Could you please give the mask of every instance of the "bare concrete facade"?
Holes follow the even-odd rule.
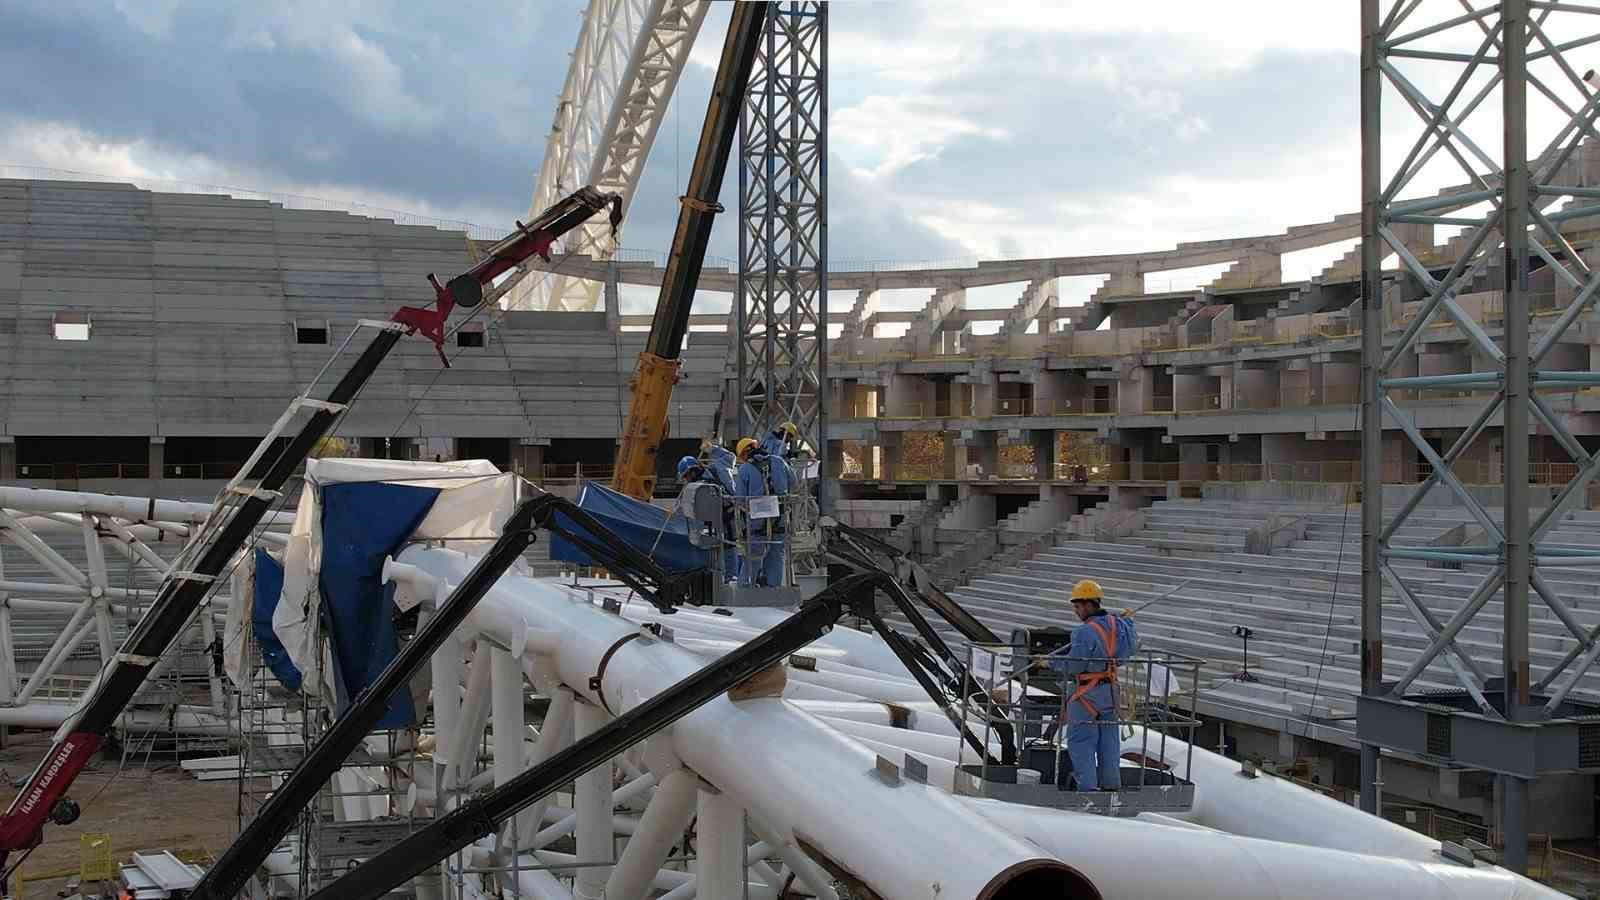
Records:
[[[307,211],[221,196],[153,193],[118,184],[0,180],[0,481],[116,482],[119,494],[147,489],[133,482],[213,480],[227,476],[361,319],[386,319],[402,304],[425,305],[433,300],[426,274],[450,275],[470,261],[466,235],[329,211]],[[453,365],[444,371],[430,344],[419,337],[402,342],[371,382],[338,432],[355,450],[398,456],[479,455],[534,474],[544,466],[590,462],[592,471],[608,468],[642,335],[619,330],[614,312],[478,314],[446,348]],[[727,335],[696,334],[685,354],[685,378],[674,395],[674,433],[695,435],[707,429],[720,394]],[[88,322],[88,340],[56,340],[56,323]],[[157,493],[185,493],[183,484],[170,484]]]

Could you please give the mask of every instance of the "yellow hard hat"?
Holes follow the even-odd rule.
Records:
[[[739,440],[736,445],[736,458],[743,460],[748,455],[751,450],[759,445],[755,439],[747,437]]]
[[[1104,593],[1101,587],[1096,581],[1089,579],[1084,579],[1077,582],[1071,593],[1071,601],[1075,602],[1084,601],[1092,601],[1098,603],[1104,600]]]
[[[778,430],[783,432],[792,437],[798,438],[800,433],[796,424],[791,421],[786,421],[781,424]]]

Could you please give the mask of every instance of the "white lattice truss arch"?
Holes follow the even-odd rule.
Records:
[[[590,0],[558,103],[530,205],[530,218],[582,185],[622,195],[625,214],[689,53],[709,7],[707,0]],[[592,310],[599,301],[600,286],[597,282],[563,276],[550,279],[530,279],[509,294],[511,308]],[[569,233],[558,248],[565,252],[579,252],[608,261],[618,248],[607,222],[597,220]]]

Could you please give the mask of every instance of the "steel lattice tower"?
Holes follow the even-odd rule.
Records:
[[[827,321],[827,69],[827,4],[822,2],[785,2],[774,4],[763,47],[752,73],[742,119],[739,164],[740,214],[740,279],[735,304],[740,434],[763,434],[782,421],[793,421],[822,461],[825,472]]]
[[[1600,40],[1600,9],[1541,0],[1461,1],[1417,16],[1418,0],[1362,0],[1362,100],[1363,288],[1362,363],[1362,680],[1358,732],[1362,745],[1363,808],[1376,812],[1379,749],[1397,749],[1500,775],[1500,822],[1507,868],[1525,871],[1528,781],[1547,771],[1594,770],[1577,707],[1567,695],[1600,655],[1600,629],[1586,629],[1540,572],[1558,566],[1600,565],[1592,550],[1549,545],[1543,540],[1600,471],[1600,454],[1590,454],[1574,437],[1556,406],[1557,394],[1600,384],[1600,372],[1550,370],[1550,352],[1592,304],[1600,281],[1593,251],[1573,247],[1571,226],[1600,214],[1600,189],[1587,185],[1580,145],[1600,139],[1595,127],[1600,97],[1567,61],[1564,52]],[[1432,489],[1442,485],[1472,517],[1475,536],[1449,548],[1407,546],[1391,540]],[[1382,512],[1384,472],[1382,428],[1397,428],[1428,464],[1428,474],[1387,522]],[[1470,570],[1482,577],[1447,622],[1440,619],[1415,589],[1418,562]],[[1396,678],[1383,667],[1384,590],[1407,612],[1429,645]],[[1576,639],[1565,659],[1538,672],[1529,666],[1530,590]],[[1536,428],[1571,458],[1573,478],[1544,497],[1530,491],[1530,434]],[[1492,440],[1498,425],[1504,485],[1496,496],[1470,490],[1455,471],[1476,440]],[[1476,397],[1484,405],[1449,446],[1432,446],[1423,429],[1440,425],[1427,400],[1450,395]],[[1468,373],[1430,374],[1418,365],[1424,345],[1443,336],[1462,345],[1474,361]],[[1473,622],[1499,630],[1504,645],[1500,670],[1487,670],[1456,642],[1464,627]],[[1452,265],[1429,257],[1406,231],[1435,226],[1462,227],[1462,251]],[[1383,137],[1415,119],[1382,116],[1386,95],[1414,113],[1423,127],[1400,140],[1405,156],[1383,157]],[[1458,682],[1460,690],[1407,695],[1407,689],[1439,662],[1434,677]],[[1435,158],[1460,185],[1438,194],[1418,177]],[[1497,597],[1504,605],[1498,624],[1478,614]],[[1552,284],[1536,309],[1530,277]],[[1393,253],[1400,271],[1386,277],[1381,262]],[[1502,310],[1493,309],[1492,290],[1502,291]],[[1530,147],[1530,122],[1542,133]]]

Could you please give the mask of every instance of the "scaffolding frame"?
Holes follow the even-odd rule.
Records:
[[[740,434],[764,434],[783,421],[795,422],[803,439],[819,456],[818,484],[826,484],[827,391],[826,385],[828,301],[827,278],[827,3],[789,1],[774,4],[750,79],[741,119],[739,163],[740,226],[738,288],[734,305],[737,349],[738,425]],[[829,498],[822,497],[822,512],[829,512]]]
[[[1545,387],[1600,384],[1600,372],[1544,372],[1539,364],[1595,298],[1600,277],[1561,233],[1561,223],[1600,213],[1600,192],[1573,179],[1579,144],[1594,137],[1600,98],[1566,61],[1565,51],[1600,41],[1600,20],[1594,8],[1537,0],[1463,1],[1416,16],[1421,0],[1362,0],[1361,126],[1362,154],[1362,692],[1360,710],[1362,808],[1378,812],[1381,749],[1421,753],[1496,772],[1502,776],[1501,825],[1508,869],[1526,871],[1527,782],[1540,772],[1583,767],[1576,730],[1560,722],[1575,711],[1568,694],[1600,656],[1600,635],[1584,629],[1538,572],[1545,566],[1600,565],[1600,556],[1539,543],[1600,471],[1600,457],[1587,453],[1537,391]],[[1456,497],[1486,534],[1485,546],[1421,550],[1391,546],[1391,539],[1432,489],[1441,484]],[[1490,394],[1474,423],[1443,453],[1428,444],[1416,413],[1395,403],[1401,392],[1464,391]],[[1475,566],[1485,574],[1449,622],[1441,621],[1411,589],[1396,559]],[[1455,375],[1404,375],[1395,368],[1442,313],[1489,370]],[[1382,427],[1392,422],[1433,469],[1387,523],[1383,520]],[[1532,424],[1545,429],[1579,465],[1576,472],[1530,523],[1529,450]],[[1501,515],[1457,478],[1451,466],[1499,418],[1504,475]],[[1385,680],[1382,634],[1385,585],[1419,625],[1430,644],[1396,681]],[[1577,641],[1565,659],[1534,682],[1529,663],[1529,593],[1537,594]],[[1456,637],[1499,592],[1503,595],[1501,671],[1495,677],[1457,645]],[[1498,262],[1503,273],[1503,333],[1499,341],[1455,300],[1463,287]],[[1412,251],[1396,226],[1464,227],[1465,249],[1441,277]],[[1535,256],[1577,294],[1538,336],[1530,336],[1530,263]],[[1384,83],[1424,124],[1399,166],[1387,171],[1382,152]],[[1399,198],[1440,153],[1466,175],[1461,187],[1415,199]],[[1528,87],[1548,101],[1561,120],[1553,138],[1530,157]],[[1435,660],[1442,660],[1462,686],[1459,693],[1408,698],[1405,691]],[[1385,340],[1386,305],[1410,294],[1421,295],[1422,306],[1397,337]],[[1497,91],[1503,145],[1485,147],[1472,137],[1473,127],[1492,115]],[[1388,285],[1381,264],[1393,252],[1401,273]],[[1581,35],[1556,42],[1551,25],[1575,27]],[[1564,196],[1573,202],[1564,210],[1545,212]],[[1440,100],[1428,88],[1450,85]],[[1560,765],[1538,756],[1554,749]]]

